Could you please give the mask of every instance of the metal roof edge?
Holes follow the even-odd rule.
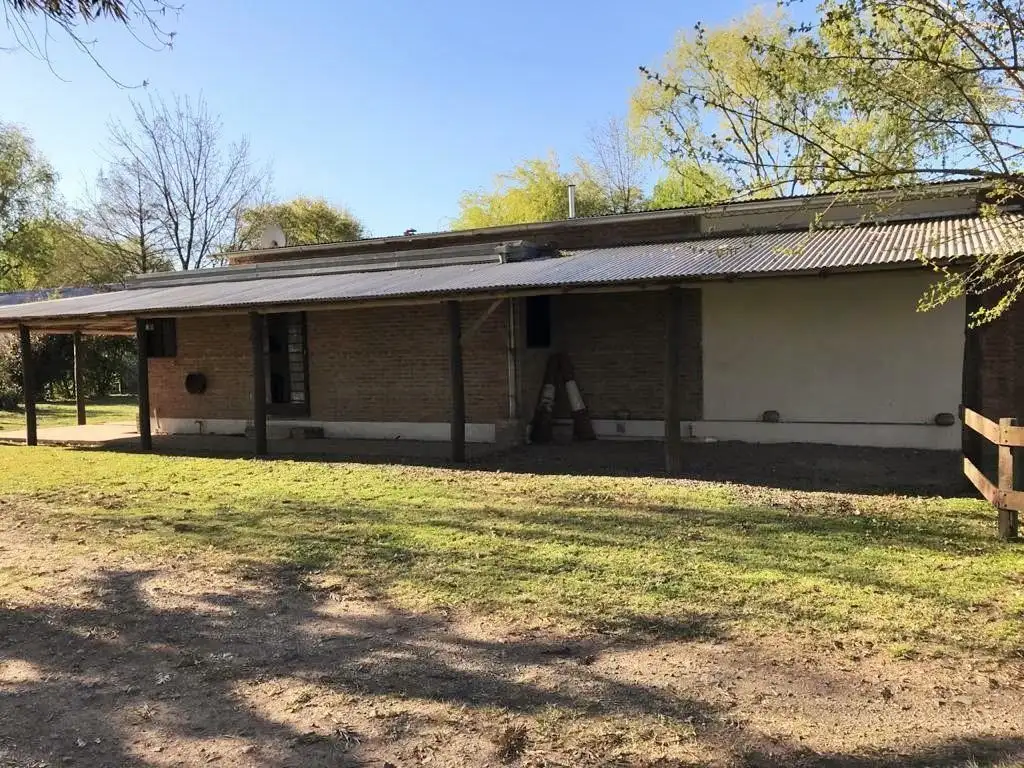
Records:
[[[275,311],[275,307],[310,308],[396,303],[429,303],[455,298],[468,300],[592,289],[633,291],[644,285],[693,283],[744,278],[883,271],[898,263],[921,269],[920,252],[944,263],[1020,247],[1024,214],[1016,212],[990,220],[980,214],[865,227],[846,226],[828,229],[804,242],[801,230],[754,235],[741,234],[664,243],[604,247],[572,252],[565,258],[539,258],[507,264],[495,255],[468,265],[450,260],[435,268],[387,270],[387,262],[376,261],[377,270],[335,259],[337,274],[325,274],[321,265],[311,269],[301,261],[280,270],[274,265],[255,265],[240,271],[251,276],[266,276],[268,280],[231,279],[232,269],[220,270],[202,279],[201,273],[188,274],[177,285],[158,280],[108,294],[38,302],[0,309],[3,325],[79,322],[74,318],[89,318],[87,327],[102,328],[106,318]]]
[[[641,222],[701,215],[718,215],[728,212],[748,213],[781,211],[828,203],[844,197],[858,198],[857,202],[873,202],[911,193],[919,199],[950,197],[981,190],[990,185],[983,181],[951,182],[874,190],[864,190],[772,198],[760,200],[737,200],[694,206],[526,223],[408,235],[398,235],[328,243],[239,251],[227,254],[229,260],[240,258],[277,256],[285,260],[305,254],[350,249],[363,249],[375,241],[385,248],[388,244],[403,245],[434,239],[469,239],[492,233],[496,242],[505,239],[523,239],[531,236],[591,226],[613,226],[627,222]]]
[[[622,286],[625,292],[666,289],[671,286],[696,286],[707,283],[736,282],[752,279],[801,278],[826,278],[834,275],[891,272],[909,270],[928,270],[926,266],[918,262],[905,262],[850,265],[795,270],[784,272],[746,272],[684,277],[650,277],[621,280],[607,280],[558,286],[540,284],[498,289],[464,289],[445,292],[412,292],[380,298],[301,300],[272,302],[256,305],[249,303],[226,305],[222,307],[164,308],[128,313],[133,317],[151,318],[158,317],[205,316],[254,312],[294,311],[296,307],[325,309],[372,305],[379,306],[436,303],[455,298],[485,301],[489,299],[579,293],[607,292],[611,288]],[[115,320],[128,315],[116,312],[95,312],[71,316],[67,319],[39,318],[29,317],[20,322],[6,318],[0,319],[0,333],[15,331],[23,324],[35,330],[34,326],[49,325],[56,334],[64,323],[75,321]],[[950,265],[962,263],[964,258],[948,260]]]
[[[216,282],[229,282],[274,277],[292,277],[361,272],[368,272],[459,265],[498,263],[507,257],[508,252],[518,249],[538,249],[532,242],[519,240],[488,244],[470,244],[446,248],[429,248],[405,251],[382,251],[351,255],[338,255],[316,258],[275,262],[261,262],[183,272],[150,273],[137,276],[126,286],[130,289],[136,289]]]

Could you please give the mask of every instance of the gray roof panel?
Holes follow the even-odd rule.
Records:
[[[914,263],[923,254],[938,260],[1023,250],[1024,214],[1009,214],[996,218],[964,217],[842,227],[811,232],[807,230],[707,238],[664,244],[636,245],[575,251],[562,256],[507,263],[452,264],[378,271],[269,276],[146,287],[144,281],[133,289],[0,308],[0,326],[44,320],[246,308],[277,305],[359,301],[596,286],[739,276],[779,275],[829,270],[851,270]]]

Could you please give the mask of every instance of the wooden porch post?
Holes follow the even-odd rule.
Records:
[[[450,377],[452,402],[450,436],[453,462],[462,463],[466,461],[466,422],[461,317],[461,306],[459,301],[447,301],[450,337]]]
[[[81,345],[82,339],[82,335],[80,331],[75,331],[72,336],[73,344],[74,372],[74,380],[76,400],[77,420],[77,425],[85,425],[87,422],[83,381],[83,363]]]
[[[138,415],[140,442],[140,448],[144,451],[152,451],[152,434],[151,429],[150,406],[148,352],[146,341],[146,324],[144,319],[136,318],[136,339],[138,363]]]
[[[665,460],[666,473],[670,476],[676,476],[682,472],[682,451],[680,425],[680,399],[679,384],[680,362],[680,348],[682,337],[682,290],[676,286],[668,288],[665,302],[666,312],[665,386],[664,421]]]
[[[253,401],[253,414],[255,445],[255,454],[258,458],[268,455],[267,424],[266,379],[264,350],[265,316],[257,312],[249,312],[253,379],[252,393]]]
[[[35,397],[35,385],[34,366],[31,353],[30,333],[27,326],[19,325],[19,338],[23,377],[24,402],[26,421],[26,444],[30,446],[37,446],[37,419]]]
[[[1012,491],[1017,488],[1016,475],[1020,474],[1019,468],[1015,466],[1014,448],[1006,446],[998,446],[998,488],[1002,491]],[[998,507],[998,534],[1001,539],[1007,541],[1015,540],[1019,532],[1019,519],[1017,510],[1003,507]],[[1017,427],[1017,420],[1013,418],[1001,418],[998,425],[1002,428]]]

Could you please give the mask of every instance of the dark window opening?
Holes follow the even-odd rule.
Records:
[[[550,296],[533,296],[526,299],[526,347],[544,349],[551,347],[551,305]]]
[[[145,321],[145,353],[148,358],[175,358],[177,353],[176,344],[176,322],[174,318],[153,318]]]
[[[271,414],[290,416],[309,416],[308,368],[306,346],[306,326],[304,313],[283,313],[266,315],[267,392],[268,410]]]

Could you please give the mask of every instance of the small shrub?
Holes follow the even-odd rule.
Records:
[[[518,759],[525,751],[527,744],[527,727],[518,723],[506,727],[499,732],[495,740],[497,751],[497,756],[502,762],[511,763]]]
[[[16,341],[13,336],[6,334],[0,334],[0,411],[13,411],[22,400],[21,385],[21,370],[20,357]]]
[[[919,654],[917,650],[914,646],[904,643],[897,643],[890,646],[889,651],[892,658],[896,660],[911,660],[917,658]]]

